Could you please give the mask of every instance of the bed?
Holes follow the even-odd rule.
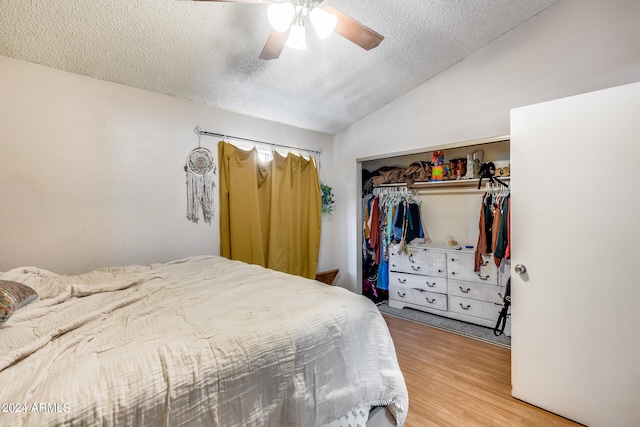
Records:
[[[215,256],[197,256],[166,263],[100,269],[76,276],[63,276],[35,267],[22,267],[0,274],[0,280],[18,282],[35,289],[40,298],[16,310],[0,329],[0,425],[23,426],[67,425],[98,426],[364,426],[372,408],[384,407],[384,418],[402,426],[408,410],[408,394],[387,327],[376,306],[368,299],[338,287]]]

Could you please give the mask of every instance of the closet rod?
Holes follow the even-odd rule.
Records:
[[[196,126],[194,130],[196,134],[204,136],[210,136],[214,137],[227,138],[260,144],[267,145],[274,147],[286,148],[305,152],[317,154],[321,154],[323,150],[315,150],[296,147],[273,143],[256,140],[240,137],[217,133],[206,131],[201,130],[200,126]]]

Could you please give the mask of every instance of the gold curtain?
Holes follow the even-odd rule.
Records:
[[[220,166],[220,217],[221,251],[222,256],[309,278],[315,278],[319,252],[321,224],[321,190],[315,162],[292,154],[283,157],[276,152],[271,162],[262,162],[256,149],[245,151],[221,140],[218,145],[218,155]]]

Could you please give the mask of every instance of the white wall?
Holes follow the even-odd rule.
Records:
[[[337,205],[335,233],[337,258],[342,273],[338,284],[358,292],[362,289],[358,274],[361,238],[357,220],[360,206],[358,159],[381,156],[464,141],[509,134],[510,109],[516,107],[633,82],[640,80],[640,2],[636,0],[564,0],[465,60],[459,63],[407,94],[358,122],[335,136],[334,178],[342,184],[336,193]]]
[[[167,261],[192,255],[219,253],[219,217],[217,213],[211,225],[190,223],[186,218],[185,159],[190,150],[198,145],[195,126],[212,131],[283,144],[324,150],[322,168],[331,168],[332,140],[330,136],[228,112],[191,102],[63,72],[0,56],[0,235],[3,243],[0,252],[0,271],[24,265],[34,265],[61,273],[80,273],[98,267]],[[334,265],[332,249],[324,236],[331,235],[333,223],[325,220],[319,268],[328,268]],[[217,158],[217,138],[202,138],[202,145],[212,150]]]

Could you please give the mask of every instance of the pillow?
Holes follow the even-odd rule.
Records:
[[[0,281],[4,280],[8,281],[19,282],[34,289],[39,296],[40,299],[47,298],[54,296],[59,292],[58,289],[49,291],[49,287],[47,284],[59,276],[55,273],[36,267],[30,266],[25,267],[19,267],[8,271],[0,275]]]
[[[16,310],[28,304],[37,298],[38,298],[38,294],[30,287],[20,283],[11,281],[0,280],[0,325],[4,324]]]

